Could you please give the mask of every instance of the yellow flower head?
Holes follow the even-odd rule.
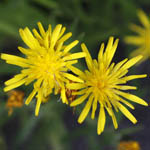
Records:
[[[13,107],[22,107],[24,102],[23,99],[24,101],[24,92],[17,90],[13,90],[9,92],[8,95],[9,97],[6,104],[6,108],[8,108],[9,109],[8,114],[9,115],[11,115],[13,111]]]
[[[68,69],[69,71],[73,64],[77,63],[77,59],[85,56],[85,53],[81,52],[71,54],[70,51],[73,47],[77,45],[78,41],[76,40],[71,43],[67,45],[63,43],[73,35],[70,32],[64,35],[66,28],[59,24],[55,27],[53,32],[50,24],[47,31],[45,31],[41,23],[39,21],[38,25],[40,33],[40,35],[35,28],[32,35],[31,31],[27,27],[19,30],[21,38],[28,47],[29,48],[17,47],[25,56],[24,58],[17,56],[6,54],[2,54],[1,57],[2,59],[6,60],[7,63],[15,65],[22,67],[22,70],[20,74],[16,75],[11,79],[5,82],[6,87],[4,89],[5,92],[20,86],[24,84],[27,85],[33,82],[33,90],[26,100],[27,106],[36,95],[37,101],[35,112],[36,117],[39,112],[39,110],[41,103],[47,101],[48,96],[53,92],[53,88],[55,94],[58,94],[60,88],[61,90],[61,97],[63,103],[68,103],[65,93],[65,84],[71,80],[77,82],[82,82],[82,80],[78,78],[71,74],[67,73]]]
[[[136,63],[142,58],[142,56],[138,56],[133,58],[129,60],[127,58],[117,64],[111,62],[116,50],[118,43],[118,39],[113,43],[114,40],[113,37],[110,37],[106,48],[104,53],[104,44],[101,45],[100,50],[98,56],[98,60],[92,60],[87,48],[86,48],[85,44],[80,45],[82,49],[86,54],[86,62],[89,70],[84,71],[86,72],[81,72],[80,70],[76,69],[76,73],[78,74],[81,79],[85,81],[84,83],[69,83],[68,82],[67,87],[71,89],[81,90],[73,93],[77,95],[83,95],[81,96],[71,103],[71,106],[75,106],[80,104],[82,103],[88,98],[87,102],[83,110],[78,119],[78,122],[81,123],[84,121],[91,108],[92,108],[91,118],[94,119],[97,108],[98,103],[100,104],[99,111],[97,130],[98,134],[102,133],[104,129],[106,120],[105,112],[107,111],[108,113],[111,117],[115,128],[119,127],[118,126],[115,115],[113,111],[114,110],[118,112],[119,109],[129,120],[130,120],[134,123],[138,122],[137,121],[134,116],[130,113],[124,105],[126,105],[132,109],[135,107],[126,100],[127,99],[133,102],[139,103],[139,104],[147,106],[146,102],[140,98],[134,95],[124,92],[124,90],[134,90],[137,88],[134,86],[130,86],[124,85],[128,82],[126,81],[132,80],[138,78],[143,78],[147,76],[148,75],[131,75],[127,76],[128,70],[131,67]]]
[[[118,146],[118,150],[140,150],[141,149],[139,143],[136,141],[124,141],[120,142]]]
[[[131,36],[126,36],[125,38],[125,42],[129,44],[132,44],[138,47],[137,48],[134,52],[131,53],[131,57],[136,56],[140,54],[144,56],[143,57],[140,62],[144,61],[145,60],[150,57],[150,23],[149,19],[143,11],[139,10],[138,12],[138,16],[143,26],[144,27],[137,26],[139,25],[132,24],[130,27],[131,30],[137,33],[137,35]]]

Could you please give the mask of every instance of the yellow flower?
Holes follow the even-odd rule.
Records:
[[[143,57],[140,62],[140,63],[145,60],[149,58],[150,56],[150,23],[149,19],[143,11],[139,10],[138,13],[137,13],[140,20],[143,26],[144,27],[137,26],[139,25],[131,24],[130,29],[135,32],[137,33],[137,35],[131,36],[126,36],[125,38],[125,42],[129,44],[133,44],[133,45],[137,46],[137,49],[131,53],[131,57],[133,57],[139,55],[143,55]]]
[[[24,102],[23,99],[24,101],[24,92],[17,90],[13,90],[8,93],[9,97],[6,104],[6,108],[10,109],[9,110],[8,113],[9,117],[11,115],[13,111],[13,107],[22,107]]]
[[[139,143],[136,141],[124,141],[120,142],[118,146],[118,150],[140,150],[141,149]]]
[[[134,116],[130,113],[124,105],[124,104],[131,108],[132,109],[134,109],[134,106],[125,99],[127,99],[133,102],[139,103],[139,104],[147,106],[148,105],[145,101],[138,97],[134,95],[124,92],[122,91],[127,90],[135,90],[136,88],[135,86],[131,86],[125,85],[127,81],[139,78],[143,78],[147,76],[148,75],[131,75],[127,76],[128,70],[131,67],[141,59],[142,57],[141,55],[133,58],[129,60],[127,58],[120,62],[116,64],[111,62],[116,50],[118,43],[118,39],[113,43],[114,40],[113,37],[110,37],[105,52],[104,51],[104,43],[101,45],[100,50],[98,56],[98,61],[94,59],[93,61],[84,43],[81,46],[82,50],[86,53],[86,62],[89,70],[87,70],[83,72],[77,69],[75,71],[81,79],[85,81],[84,83],[69,83],[68,82],[67,87],[71,89],[78,90],[80,91],[74,92],[75,95],[83,95],[81,96],[71,103],[71,106],[75,106],[80,104],[82,103],[88,98],[87,102],[85,106],[78,119],[78,122],[81,123],[84,121],[91,108],[92,108],[91,118],[94,119],[95,117],[95,112],[97,109],[97,105],[100,104],[99,111],[97,130],[97,133],[100,134],[103,132],[105,125],[106,119],[105,112],[107,111],[108,113],[112,118],[113,123],[115,128],[119,127],[118,126],[115,115],[113,111],[114,110],[118,112],[119,109],[129,120],[130,120],[135,124],[137,121]]]
[[[50,94],[54,91],[55,94],[58,94],[60,88],[61,90],[61,97],[63,103],[68,103],[65,93],[65,84],[71,80],[77,82],[83,82],[82,80],[71,74],[67,72],[73,64],[77,63],[77,59],[80,58],[85,57],[85,52],[80,52],[71,54],[70,51],[72,48],[78,44],[78,41],[76,40],[71,43],[67,45],[64,45],[64,42],[72,36],[72,33],[70,32],[64,35],[66,28],[59,24],[55,27],[53,32],[50,24],[47,31],[45,31],[41,23],[39,21],[38,25],[40,33],[40,35],[35,28],[32,35],[31,31],[27,27],[19,30],[21,38],[28,47],[29,48],[17,47],[26,57],[24,58],[17,56],[6,54],[2,54],[1,57],[2,59],[6,60],[7,63],[15,65],[22,67],[21,73],[16,75],[11,79],[5,82],[6,87],[4,89],[5,92],[20,86],[24,84],[27,85],[33,82],[33,90],[26,100],[25,104],[29,104],[36,95],[37,101],[35,112],[35,115],[38,115],[41,103],[46,101]]]

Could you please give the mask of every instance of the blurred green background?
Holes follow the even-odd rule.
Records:
[[[98,136],[96,131],[97,125],[97,117],[95,120],[91,120],[89,116],[83,124],[79,125],[77,122],[77,118],[81,110],[82,106],[75,109],[75,113],[73,113],[73,109],[63,104],[59,101],[59,97],[52,96],[49,102],[41,106],[39,118],[34,116],[35,103],[33,102],[28,106],[24,106],[21,108],[16,108],[11,116],[8,116],[8,111],[5,106],[8,98],[7,94],[3,92],[4,82],[20,71],[20,68],[15,66],[6,64],[4,61],[0,60],[0,142],[0,150],[80,150],[117,150],[118,143],[122,140],[137,140],[141,145],[143,150],[147,150],[150,146],[148,136],[150,132],[148,126],[150,123],[148,108],[144,108],[141,106],[137,106],[137,109],[133,113],[139,121],[139,124],[133,125],[124,117],[119,112],[117,116],[119,124],[119,129],[115,131],[112,123],[109,117],[108,118],[106,128],[102,135]],[[20,37],[18,32],[19,28],[29,27],[29,29],[37,28],[37,22],[41,21],[46,30],[49,24],[52,24],[53,28],[59,23],[67,27],[67,32],[71,31],[73,35],[70,40],[71,41],[76,39],[80,40],[80,44],[72,51],[81,51],[80,46],[81,42],[85,42],[93,58],[96,58],[98,53],[99,47],[102,42],[107,42],[110,35],[120,39],[119,45],[113,61],[117,62],[127,57],[134,48],[133,46],[126,45],[123,40],[124,36],[129,35],[130,33],[128,26],[130,22],[139,24],[136,12],[139,8],[144,10],[146,14],[150,14],[150,0],[69,0],[0,0],[0,52],[17,55],[21,55],[17,49],[18,46],[25,46]],[[139,87],[137,91],[133,93],[147,100],[147,102],[150,97],[148,89],[150,88],[148,79],[142,79],[139,81],[130,82]],[[130,74],[140,74],[145,73],[150,74],[150,70],[146,67],[150,64],[149,60],[134,68],[131,70]],[[18,89],[25,92],[25,96],[26,98],[31,91],[33,86],[22,86]],[[83,59],[78,63],[78,67],[84,69],[86,67]]]

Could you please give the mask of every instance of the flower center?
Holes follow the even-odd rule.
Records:
[[[103,81],[98,81],[97,84],[97,88],[101,90],[102,89],[106,86],[105,85]]]
[[[60,61],[58,57],[54,55],[51,55],[47,54],[43,57],[44,56],[39,56],[38,60],[37,58],[37,63],[36,67],[38,68],[36,68],[39,74],[44,78],[48,78],[51,77],[49,78],[54,79],[56,74],[58,74],[58,71],[59,73],[61,66],[62,68],[62,61]]]
[[[101,92],[106,89],[106,84],[107,84],[105,79],[101,77],[92,77],[91,80],[91,86],[95,87],[95,89],[97,92]]]

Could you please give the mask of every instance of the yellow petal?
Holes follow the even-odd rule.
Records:
[[[26,35],[23,29],[19,29],[19,32],[21,37],[24,42],[29,48],[34,49],[35,48],[34,45],[29,39]]]
[[[117,89],[122,90],[136,90],[137,88],[138,87],[132,86],[120,85],[121,86],[118,85],[114,87]]]
[[[67,73],[63,73],[63,76],[72,81],[83,83],[84,81],[81,79],[71,74]]]
[[[76,40],[74,41],[65,47],[64,52],[64,53],[68,53],[72,48],[76,46],[79,42],[80,41]]]
[[[112,107],[107,107],[107,105],[105,105],[105,108],[110,116],[112,117],[113,113],[112,115],[112,109],[111,111]]]
[[[63,27],[59,35],[58,39],[63,35],[66,29],[66,27]]]
[[[127,58],[122,61],[116,64],[113,70],[112,69],[112,73],[114,73],[119,70],[124,63],[127,62],[128,59]]]
[[[48,26],[48,31],[47,32],[49,33],[50,39],[52,35],[52,27],[50,23]]]
[[[18,47],[18,48],[21,52],[22,53],[26,55],[30,55],[31,53],[31,49],[27,49],[22,47]]]
[[[46,32],[45,38],[44,41],[44,45],[47,50],[49,47],[50,42],[49,41],[49,32]]]
[[[36,50],[36,49],[40,47],[38,40],[35,38],[34,37],[28,28],[26,27],[24,30],[22,29],[19,30],[20,34],[20,35],[22,39],[28,46],[29,47],[32,49]]]
[[[51,43],[50,47],[53,48],[57,41],[60,31],[62,27],[62,25],[60,24],[58,24],[53,31],[51,38]]]
[[[90,110],[93,100],[93,95],[91,95],[88,100],[85,106],[80,115],[78,119],[78,122],[81,123],[84,121]]]
[[[62,88],[61,90],[61,94],[62,102],[65,103],[66,103],[67,100],[65,92],[65,88]]]
[[[73,66],[69,66],[68,68],[74,73],[80,76],[84,76],[84,73],[80,70],[77,68]]]
[[[131,122],[135,124],[136,122],[137,124],[137,121],[135,117],[121,104],[119,103],[117,103],[118,107],[120,110]]]
[[[145,40],[142,36],[126,36],[124,39],[126,43],[135,45],[139,45],[137,46],[144,44]]]
[[[108,52],[109,52],[107,58],[107,66],[109,66],[111,62],[116,51],[118,45],[119,39],[116,39],[112,47]]]
[[[23,79],[10,85],[5,87],[4,90],[6,92],[13,89],[18,87],[25,83],[26,81],[26,79]]]
[[[98,57],[98,62],[100,63],[103,59],[104,46],[104,43],[102,43],[99,50]]]
[[[87,55],[83,52],[77,52],[79,53],[75,53],[64,57],[63,59],[64,61],[67,60],[67,61],[70,60],[81,58],[85,57]]]
[[[139,61],[139,60],[144,56],[141,55],[137,56],[131,59],[126,63],[122,66],[122,69],[126,70],[127,69],[131,67]]]
[[[86,93],[87,89],[81,89],[81,90],[76,92],[72,92],[72,95],[82,95]]]
[[[147,28],[149,28],[150,25],[149,20],[149,19],[146,15],[142,10],[139,10],[138,13],[139,18],[141,21],[141,22],[143,25],[144,26]]]
[[[30,93],[30,94],[26,100],[25,103],[27,106],[29,104],[37,92],[35,89]]]
[[[100,108],[98,119],[97,132],[99,136],[104,130],[105,125],[106,121],[106,118],[104,108],[102,105]]]
[[[114,128],[117,129],[118,128],[118,124],[114,113],[111,107],[108,108],[106,105],[105,107],[107,111],[111,117],[113,122]],[[115,107],[117,107],[116,105]],[[115,109],[116,111],[116,108]],[[118,111],[117,110],[117,112],[118,112]]]
[[[89,95],[89,93],[85,93],[84,95],[78,98],[70,104],[71,107],[74,106],[81,104],[85,99],[86,101],[86,99]]]
[[[24,30],[24,32],[26,36],[30,42],[31,43],[33,44],[35,48],[38,46],[39,46],[38,40],[35,38],[29,29],[29,28],[26,27]]]
[[[17,74],[19,75],[16,75],[12,78],[6,81],[5,84],[6,86],[7,84],[7,86],[15,83],[23,79],[26,75],[22,74]]]
[[[42,40],[42,38],[39,33],[38,33],[36,29],[31,30],[33,31],[34,36],[38,39]]]
[[[131,24],[129,28],[133,31],[141,35],[144,35],[145,33],[145,29],[137,25],[133,24]]]
[[[40,107],[42,100],[41,90],[40,92],[39,90],[37,97],[38,97],[35,111],[35,116],[38,116]]]
[[[85,44],[83,42],[81,45],[82,51],[86,53],[86,57],[85,58],[87,65],[90,71],[92,68],[92,58]]]
[[[146,106],[148,106],[147,102],[146,102],[142,99],[134,95],[127,93],[115,90],[116,94],[117,94],[127,99],[139,104]]]
[[[133,75],[127,76],[121,79],[123,79],[127,81],[140,78],[144,78],[148,76],[145,74],[141,75]]]
[[[1,59],[5,59],[3,60],[9,61],[13,63],[14,60],[14,62],[18,61],[23,63],[27,63],[27,59],[25,59],[21,57],[8,54],[6,54],[2,53],[1,55]]]
[[[77,60],[70,60],[72,61],[68,61],[65,63],[64,64],[66,64],[67,67],[71,65],[75,64],[79,61]],[[65,66],[66,65],[64,65],[64,66]]]
[[[61,41],[57,46],[56,51],[60,51],[62,49],[63,43]]]
[[[64,42],[72,36],[72,33],[70,32],[66,34],[57,42],[59,43],[63,42],[62,43]]]
[[[114,113],[112,109],[111,112],[112,110],[112,117],[111,115],[113,123],[115,129],[116,129],[118,128],[118,124]]]
[[[41,23],[41,22],[36,23],[38,24],[38,27],[42,36],[43,37],[44,37],[46,33]]]
[[[114,37],[110,37],[108,41],[108,43],[106,47],[105,53],[108,53],[109,54],[111,49],[113,45]]]
[[[94,101],[92,105],[92,108],[91,119],[94,119],[95,118],[95,114],[97,107],[97,96],[96,98],[95,96]]]
[[[78,90],[86,87],[86,85],[81,83],[68,83],[67,86],[68,89]]]
[[[121,98],[120,97],[120,101],[132,109],[135,109],[135,107],[131,104],[125,100]]]

